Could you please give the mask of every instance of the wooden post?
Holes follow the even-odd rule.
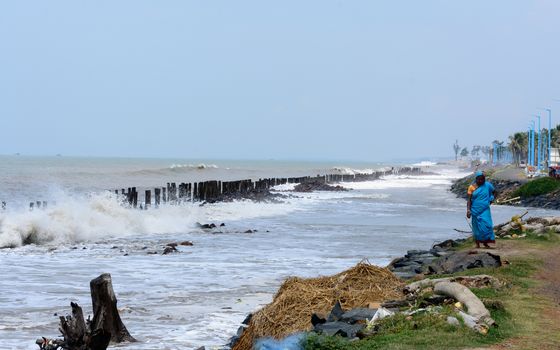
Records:
[[[41,207],[41,201],[36,201],[36,205],[37,209],[40,209]]]
[[[5,210],[6,208],[6,202],[4,201],[2,201],[1,206],[2,210]]]
[[[47,201],[42,201],[42,206],[45,210],[47,207]]]
[[[31,212],[34,208],[34,204],[36,204],[34,202],[30,202],[29,207],[29,208]]]
[[[164,203],[166,203],[168,199],[167,200],[167,195],[166,190],[167,190],[164,186],[162,189],[162,198]]]
[[[177,200],[177,190],[176,183],[171,183],[170,191],[169,196],[170,201],[176,202]]]
[[[146,209],[147,210],[150,205],[151,207],[151,190],[145,190],[145,202],[144,209]]]
[[[137,208],[138,200],[138,194],[136,190],[136,187],[132,187],[132,202],[133,208]]]
[[[156,188],[154,189],[155,201],[155,205],[157,208],[160,204],[160,198],[161,190],[160,188]]]

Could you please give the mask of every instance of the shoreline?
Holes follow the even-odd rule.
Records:
[[[422,278],[434,278],[452,276],[471,289],[477,294],[482,293],[480,297],[484,304],[502,322],[500,314],[505,310],[507,302],[484,298],[489,292],[484,292],[484,288],[489,288],[498,294],[509,293],[508,289],[518,288],[517,284],[527,284],[517,280],[508,282],[502,279],[502,274],[508,275],[505,269],[515,269],[517,264],[526,264],[517,260],[519,255],[525,256],[523,252],[518,252],[518,246],[536,245],[540,252],[536,255],[547,255],[552,248],[542,245],[550,242],[554,250],[559,250],[560,225],[553,225],[560,222],[560,217],[534,217],[526,220],[531,221],[548,222],[551,226],[542,228],[538,231],[531,229],[517,240],[509,236],[499,235],[499,249],[476,249],[471,237],[464,239],[449,239],[435,244],[428,250],[408,250],[404,256],[396,258],[384,268],[390,270],[404,284],[408,284],[404,291],[420,282]],[[258,346],[253,348],[261,350],[279,347],[294,343],[294,339],[306,345],[285,348],[287,349],[330,349],[335,348],[362,349],[351,344],[372,341],[365,348],[377,348],[371,346],[377,337],[376,333],[360,333],[365,329],[363,323],[368,321],[380,309],[391,311],[391,318],[408,308],[422,310],[441,307],[450,304],[449,299],[434,297],[426,299],[420,305],[408,299],[396,300],[387,300],[359,308],[335,311],[339,306],[333,304],[333,310],[328,314],[314,313],[311,319],[313,326],[312,330],[293,334],[279,340],[260,338]],[[226,349],[247,350],[247,340],[243,338],[253,325],[251,321],[255,315],[274,302],[287,288],[285,284],[295,277],[290,277],[282,284],[275,295],[273,302],[247,315],[236,333],[224,347]],[[518,329],[508,336],[504,336],[490,326],[479,323],[483,328],[467,326],[483,343],[488,345],[500,343],[516,335]],[[395,347],[395,349],[414,349],[418,348],[435,349],[441,347],[420,346],[421,344],[407,343],[409,347]],[[447,323],[458,329],[468,324],[466,319],[457,323],[448,316]],[[547,291],[539,297],[560,299],[559,293]],[[558,275],[555,280],[546,282],[555,290],[560,290]],[[541,277],[524,272],[523,278],[536,279]],[[388,343],[382,342],[382,346],[392,349],[391,345],[395,345],[393,339]],[[488,334],[495,336],[498,341],[487,342]],[[554,306],[554,312],[560,315],[560,303]],[[334,324],[334,331],[328,326],[320,326],[325,322]],[[345,328],[344,322],[353,327],[354,333],[346,333],[353,328]],[[334,312],[339,312],[339,320],[332,320]],[[494,230],[503,230],[504,224],[494,226]],[[324,315],[323,323],[315,324],[317,317],[321,319]],[[469,277],[463,276],[473,276],[474,282],[470,286]],[[344,316],[349,314],[356,315],[350,320]],[[336,274],[343,276],[353,269]],[[412,320],[415,316],[407,316],[406,321]],[[487,275],[472,275],[482,271]],[[509,227],[513,233],[517,229]],[[330,276],[322,276],[318,278],[327,278]],[[416,315],[416,311],[409,314]]]
[[[496,189],[497,194],[496,199],[496,205],[518,206],[527,207],[556,210],[560,210],[560,189],[541,194],[526,196],[517,194],[529,184],[535,181],[542,181],[548,177],[543,177],[535,179],[529,179],[519,176],[521,170],[510,167],[498,167],[484,169],[487,174],[487,180],[491,182]],[[449,190],[459,198],[467,199],[467,188],[474,180],[474,175],[470,174],[453,182]]]

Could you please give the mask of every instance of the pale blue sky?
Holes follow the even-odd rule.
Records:
[[[560,96],[560,0],[446,1],[324,1],[40,1],[0,1],[0,153],[209,158],[386,160],[392,158],[451,155],[455,137],[463,144],[488,143],[518,129],[525,129],[529,118],[539,106],[552,105],[560,122],[560,104],[551,100]]]

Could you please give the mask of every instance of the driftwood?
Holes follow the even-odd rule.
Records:
[[[490,326],[495,325],[495,321],[491,318],[490,313],[479,298],[466,287],[456,282],[439,282],[434,285],[434,292],[437,294],[444,295],[452,297],[466,306],[468,315],[472,316],[477,326],[483,325]],[[478,329],[473,324],[472,328]],[[467,326],[470,323],[466,322]]]
[[[497,279],[488,275],[476,275],[474,276],[461,276],[433,279],[425,279],[408,284],[404,289],[404,293],[414,296],[419,294],[424,288],[432,288],[435,294],[451,297],[460,302],[467,308],[467,313],[461,311],[459,313],[467,326],[480,332],[485,333],[488,327],[495,325],[495,321],[491,318],[490,313],[479,298],[468,288],[471,287],[489,287],[498,288],[503,284]]]
[[[82,309],[77,303],[71,302],[72,316],[60,317],[60,325],[59,330],[64,339],[48,339],[44,337],[35,341],[41,350],[55,350],[59,349],[70,350],[105,350],[111,342],[119,343],[125,341],[136,341],[129,333],[119,316],[117,308],[117,300],[114,293],[110,274],[103,274],[90,281],[90,288],[94,314],[92,319],[85,320]]]
[[[496,278],[492,276],[488,275],[475,275],[473,276],[462,276],[450,277],[435,279],[425,279],[408,284],[404,289],[405,294],[414,294],[418,293],[421,289],[429,287],[434,287],[436,283],[445,282],[456,282],[461,284],[470,288],[474,287],[478,288],[483,287],[490,287],[497,288],[502,286],[502,282],[501,282]]]

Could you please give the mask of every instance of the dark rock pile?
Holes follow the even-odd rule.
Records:
[[[315,180],[311,181],[308,181],[297,184],[294,188],[294,192],[304,192],[325,191],[347,191],[349,190],[339,185],[334,186],[327,183],[323,180]]]
[[[436,244],[429,250],[411,250],[403,257],[394,259],[387,267],[396,275],[404,279],[412,278],[420,274],[426,275],[435,274],[449,274],[474,268],[485,267],[498,267],[502,265],[501,257],[488,252],[470,251],[464,251],[458,252],[453,249],[465,240],[446,240],[446,241]]]

